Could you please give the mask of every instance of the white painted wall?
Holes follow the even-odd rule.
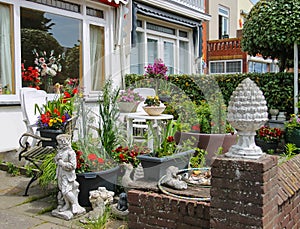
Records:
[[[26,130],[25,124],[23,123],[23,119],[22,115],[21,108],[20,106],[8,106],[2,107],[1,105],[0,110],[0,127],[1,125],[0,132],[0,152],[2,152],[16,149],[20,146],[19,145],[18,141],[20,137]]]
[[[219,6],[222,6],[228,8],[230,13],[229,18],[230,23],[229,32],[229,38],[235,38],[236,36],[236,32],[239,28],[240,30],[239,21],[240,17],[241,19],[240,11],[243,10],[250,13],[250,9],[254,6],[253,5],[250,0],[229,0],[231,1],[225,0],[212,0],[214,1],[209,1],[209,13],[212,17],[210,21],[209,22],[209,40],[218,40],[218,30],[219,26],[218,19],[218,10]]]

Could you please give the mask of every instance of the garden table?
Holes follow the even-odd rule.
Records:
[[[148,126],[147,131],[148,131],[147,140],[147,145],[150,150],[151,148],[151,152],[153,151],[154,147],[154,140],[152,131],[154,122],[156,125],[157,123],[157,128],[159,127],[159,123],[161,123],[157,121],[168,120],[169,120],[173,119],[173,115],[167,114],[163,114],[156,116],[151,116],[144,113],[140,113],[136,112],[137,113],[128,113],[126,118],[127,122],[127,137],[130,143],[131,138],[133,135],[133,120],[139,120],[144,121],[145,119]]]

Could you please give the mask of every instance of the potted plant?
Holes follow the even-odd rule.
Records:
[[[47,146],[47,145],[55,147],[56,145],[56,135],[64,133],[68,133],[72,135],[73,128],[75,125],[76,117],[78,116],[74,115],[75,104],[75,100],[78,94],[78,89],[76,85],[71,92],[65,91],[60,95],[56,99],[48,101],[40,107],[35,103],[35,112],[39,112],[39,116],[36,124],[40,133],[41,137],[50,138],[52,139],[52,142],[46,141],[42,142],[43,146]]]
[[[136,111],[138,104],[144,100],[142,96],[138,93],[133,91],[133,90],[129,88],[121,92],[120,90],[120,93],[118,99],[118,104],[120,111],[121,112],[125,113],[136,112]]]
[[[81,109],[81,122],[79,126],[81,135],[79,136],[78,145],[79,154],[78,155],[77,181],[79,182],[79,203],[83,206],[91,206],[88,199],[90,190],[96,189],[100,186],[106,187],[106,189],[115,192],[117,187],[117,180],[120,167],[113,157],[113,150],[120,145],[122,139],[121,137],[120,126],[118,122],[119,112],[117,101],[119,94],[119,89],[112,89],[112,80],[108,80],[105,84],[101,96],[98,101],[99,113],[98,122],[97,126],[90,126],[88,123],[90,111],[89,110]],[[96,130],[98,135],[94,135],[88,130]]]
[[[73,148],[76,153],[77,168],[76,166],[76,179],[79,184],[79,202],[81,206],[91,206],[89,200],[89,193],[91,190],[95,190],[99,187],[106,187],[106,189],[112,191],[116,191],[116,187],[119,169],[118,163],[99,146],[99,140],[96,138],[89,137],[85,139],[79,139],[77,142],[73,143]]]
[[[283,136],[283,132],[281,129],[277,128],[272,128],[268,126],[262,126],[261,128],[256,131],[255,141],[256,145],[260,146],[263,151],[264,152],[268,152],[269,150],[276,151],[279,142],[282,138]]]
[[[158,96],[147,96],[146,100],[144,102],[145,106],[143,106],[144,111],[149,115],[151,116],[155,116],[159,115],[164,111],[166,107],[163,104],[162,106]]]
[[[295,144],[299,149],[300,145],[300,118],[298,113],[298,115],[294,114],[292,114],[289,120],[285,122],[285,139],[286,143],[291,143]]]
[[[162,59],[155,59],[153,64],[148,64],[148,65],[143,68],[145,68],[145,72],[144,76],[147,78],[151,78],[155,80],[156,82],[155,87],[155,91],[158,92],[160,88],[161,90],[160,84],[160,80],[167,80],[168,78],[167,74],[168,68],[163,62]]]
[[[187,168],[189,163],[190,157],[195,153],[194,147],[190,145],[188,140],[184,143],[180,144],[176,144],[174,136],[180,126],[180,119],[176,120],[178,121],[170,120],[168,122],[166,128],[162,128],[161,137],[156,138],[156,146],[154,149],[154,151],[149,154],[142,155],[136,156],[141,162],[144,172],[144,179],[148,180],[157,181],[164,175],[166,174],[166,169],[172,165],[177,167],[181,169]]]

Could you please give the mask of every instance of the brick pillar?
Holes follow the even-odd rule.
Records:
[[[278,206],[278,196],[277,157],[268,155],[263,156],[257,160],[230,158],[221,155],[215,159],[212,165],[211,195],[210,224],[210,228],[218,228],[223,229],[228,228],[232,229],[259,228],[269,229],[278,228],[277,222]]]

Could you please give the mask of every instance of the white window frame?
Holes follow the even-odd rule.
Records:
[[[243,60],[241,59],[233,59],[229,60],[223,60],[213,61],[209,61],[209,74],[227,74],[242,73],[243,71]],[[226,69],[226,63],[229,62],[240,62],[241,70],[240,72],[227,72]],[[224,63],[224,72],[222,73],[212,73],[211,70],[211,64],[214,63]]]
[[[147,40],[149,38],[158,40],[158,45],[159,49],[158,54],[158,58],[163,58],[163,51],[160,50],[163,49],[163,41],[174,42],[174,64],[173,68],[174,70],[174,74],[179,74],[179,57],[178,59],[179,51],[179,40],[189,42],[189,48],[188,52],[192,55],[188,55],[188,59],[189,65],[188,72],[185,74],[191,74],[194,66],[192,60],[194,56],[193,51],[192,33],[192,29],[189,30],[185,27],[154,19],[142,16],[137,19],[142,21],[142,27],[137,27],[137,32],[143,33],[144,44],[143,48],[145,65],[148,63]],[[175,35],[173,35],[148,29],[147,30],[146,24],[147,22],[175,29]],[[180,37],[179,32],[180,30],[188,33],[188,37]]]
[[[89,47],[89,24],[91,24],[104,27],[105,39],[105,76],[112,76],[112,69],[111,65],[112,61],[113,45],[113,29],[114,23],[107,23],[114,21],[114,9],[110,7],[97,2],[89,1],[84,1],[76,4],[81,4],[81,13],[77,13],[37,3],[21,0],[0,0],[3,3],[12,5],[12,16],[14,39],[13,49],[14,63],[14,69],[13,69],[15,77],[14,81],[15,83],[16,93],[9,95],[0,95],[0,104],[19,104],[20,101],[19,96],[19,91],[22,85],[21,70],[21,54],[20,13],[21,6],[32,9],[60,15],[78,19],[82,21],[82,31],[81,35],[82,41],[82,63],[82,78],[85,89],[85,95],[98,94],[100,92],[91,92],[91,79],[89,71],[90,62],[89,58],[90,54]],[[86,15],[86,6],[101,10],[104,12],[104,19]]]
[[[221,39],[224,34],[224,31],[226,31],[228,36],[229,36],[230,32],[229,30],[230,26],[229,27],[230,21],[229,19],[230,11],[228,8],[221,6],[219,6],[218,9],[218,15],[221,16],[222,16],[222,23],[221,27],[222,25],[221,37]],[[226,27],[224,26],[225,24],[225,20],[226,22]],[[220,38],[220,33],[219,36]]]

